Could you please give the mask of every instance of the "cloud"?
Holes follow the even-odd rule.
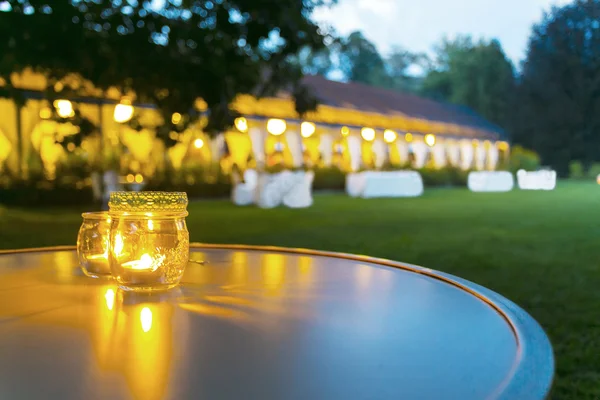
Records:
[[[524,58],[527,44],[532,25],[540,20],[545,10],[549,10],[552,4],[560,5],[567,4],[569,0],[423,0],[416,2],[412,0],[339,0],[338,4],[330,9],[315,10],[314,19],[321,24],[333,26],[339,34],[346,35],[355,30],[360,30],[368,39],[373,41],[384,55],[396,44],[412,51],[430,52],[433,46],[445,36],[454,37],[460,34],[471,34],[474,38],[499,39],[509,57],[516,63]]]

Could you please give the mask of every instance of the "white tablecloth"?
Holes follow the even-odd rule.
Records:
[[[512,173],[505,171],[477,171],[469,173],[468,179],[468,188],[474,192],[506,192],[512,190],[514,185],[514,179]]]
[[[524,170],[519,170],[517,173],[517,179],[519,188],[523,190],[553,190],[556,186],[556,180],[557,176],[555,171],[549,170],[545,170],[532,172],[528,172]]]
[[[378,197],[414,197],[422,195],[424,189],[422,179],[419,173],[415,171],[364,171],[366,172],[351,173],[346,176],[346,190],[348,194],[353,197],[371,198]]]

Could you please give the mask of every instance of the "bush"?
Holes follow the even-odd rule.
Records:
[[[428,187],[432,187],[449,186],[452,184],[452,177],[449,169],[445,168],[437,169],[429,167],[425,167],[418,171],[421,175],[423,182],[424,186]]]
[[[336,167],[325,167],[315,169],[315,175],[313,183],[313,190],[328,190],[343,191],[345,188],[345,173]]]
[[[47,182],[38,182],[36,183],[19,181],[0,188],[0,203],[6,205],[29,207],[36,206],[65,206],[94,205],[93,193],[90,186],[85,186],[80,188],[70,185],[54,185]]]
[[[584,176],[584,171],[583,164],[579,161],[571,161],[569,164],[569,177],[573,179],[582,179]]]
[[[600,175],[600,163],[593,163],[590,167],[587,174],[588,177],[594,180]]]
[[[524,148],[518,145],[517,145],[512,148],[510,156],[509,167],[509,172],[515,173],[519,170],[534,171],[538,170],[540,166],[540,159],[538,154],[533,151]]]

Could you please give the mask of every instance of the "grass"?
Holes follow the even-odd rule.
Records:
[[[552,399],[600,399],[600,196],[600,188],[596,184],[561,182],[554,192],[531,192],[517,191],[501,194],[473,194],[464,189],[428,190],[421,199],[353,199],[340,195],[316,195],[314,207],[306,210],[238,208],[225,201],[194,202],[189,208],[188,226],[192,241],[203,242],[261,244],[311,248],[365,254],[408,262],[455,274],[495,290],[525,308],[546,330],[552,340],[557,363]],[[0,248],[17,248],[74,243],[80,221],[79,210],[54,209],[36,211],[0,208]]]

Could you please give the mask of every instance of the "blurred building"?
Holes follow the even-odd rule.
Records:
[[[89,162],[101,165],[104,159],[116,158],[121,170],[150,175],[162,164],[166,154],[176,169],[190,163],[201,165],[219,162],[225,168],[237,167],[243,169],[259,164],[266,165],[338,167],[347,171],[375,168],[410,167],[414,168],[454,166],[463,169],[494,170],[510,151],[502,130],[468,109],[394,91],[353,83],[332,82],[317,76],[306,77],[305,82],[321,100],[318,109],[299,120],[292,100],[285,92],[275,97],[258,99],[248,95],[239,96],[232,106],[243,116],[235,121],[235,126],[212,139],[202,132],[202,118],[181,132],[171,132],[176,145],[166,151],[164,143],[154,137],[156,130],[163,122],[157,111],[150,105],[132,103],[115,90],[101,92],[85,82],[75,79],[57,83],[54,89],[60,93],[66,87],[83,89],[90,96],[62,98],[49,102],[42,93],[48,85],[42,76],[29,71],[12,77],[13,85],[20,87],[21,106],[11,99],[0,99],[0,167],[14,175],[26,176],[32,154],[39,154],[49,174],[72,152],[82,153]],[[98,133],[74,144],[64,145],[72,135],[81,135],[80,118],[89,121]],[[200,116],[207,109],[200,99],[196,105]],[[171,122],[176,123],[183,117],[175,112]],[[58,113],[61,118],[53,118]]]

